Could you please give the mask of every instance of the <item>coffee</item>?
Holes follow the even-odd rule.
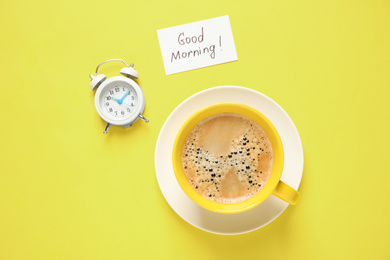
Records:
[[[233,113],[220,113],[207,118],[198,123],[191,131],[188,135],[183,146],[181,158],[184,172],[188,181],[197,192],[204,197],[212,201],[229,204],[236,203],[249,199],[262,190],[268,180],[272,170],[273,162],[273,153],[271,144],[267,135],[261,127],[253,121],[241,115]]]

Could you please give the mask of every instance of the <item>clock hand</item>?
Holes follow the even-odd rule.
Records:
[[[111,99],[112,99],[118,103],[119,104],[123,103],[122,102],[121,100],[116,98],[112,96]]]
[[[128,94],[129,94],[130,90],[128,90],[123,96],[120,100],[121,102],[120,103],[118,102],[120,105]]]
[[[133,108],[133,106],[131,106],[131,105],[124,102],[122,103],[125,104],[125,105],[131,107],[129,108]]]

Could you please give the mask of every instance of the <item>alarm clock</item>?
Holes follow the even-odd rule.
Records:
[[[134,64],[127,65],[125,61],[121,59],[110,59],[99,64],[96,69],[95,75],[90,74],[91,81],[90,86],[93,91],[96,91],[94,100],[96,109],[99,115],[107,124],[103,134],[107,134],[107,132],[112,125],[121,126],[128,128],[139,119],[140,119],[147,123],[150,122],[143,115],[145,104],[144,94],[141,88],[133,79],[138,79],[138,73],[134,68]],[[124,76],[116,76],[109,78],[102,74],[97,74],[100,66],[111,61],[122,61],[126,66],[119,71]]]

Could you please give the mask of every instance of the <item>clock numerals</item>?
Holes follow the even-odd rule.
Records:
[[[137,104],[137,97],[134,91],[125,86],[114,86],[109,90],[107,91],[104,97],[102,105],[106,108],[106,110],[110,115],[115,117],[122,118],[128,116],[133,112],[134,108]]]

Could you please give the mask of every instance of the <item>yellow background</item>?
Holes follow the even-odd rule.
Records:
[[[0,2],[0,110],[1,116],[0,139],[1,148],[0,179],[0,260],[23,259],[246,259],[390,259],[390,173],[389,169],[390,141],[390,4],[388,0],[272,1],[164,1],[102,0],[88,1],[24,1],[17,0]],[[264,93],[281,105],[295,122],[303,143],[305,159],[303,179],[299,190],[302,196],[298,205],[289,207],[277,220],[259,230],[239,236],[219,236],[201,231],[182,220],[168,205],[159,190],[154,171],[154,149],[159,132],[165,120],[175,107],[192,94],[218,85],[240,85]],[[156,30],[229,14],[239,61],[168,76],[165,75]],[[111,58],[120,58],[135,64],[146,99],[145,117],[151,120],[149,124],[139,121],[131,129],[111,128],[108,135],[102,135],[105,125],[96,112],[88,75],[94,72],[98,63]],[[113,63],[101,68],[107,76],[117,75],[122,65]]]

